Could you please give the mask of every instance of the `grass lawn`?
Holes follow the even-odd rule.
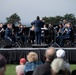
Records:
[[[16,75],[15,69],[16,65],[7,65],[7,66],[6,74],[4,75]],[[72,64],[74,65],[71,65],[71,71],[75,69],[76,69],[76,65]]]

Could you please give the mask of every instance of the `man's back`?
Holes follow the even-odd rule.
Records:
[[[35,20],[35,21],[31,23],[33,25],[34,23],[35,31],[37,32],[41,31],[42,23],[43,22],[39,20]]]
[[[51,70],[50,63],[52,62],[45,62],[44,64],[40,65],[34,70],[33,75],[51,75],[50,68]]]

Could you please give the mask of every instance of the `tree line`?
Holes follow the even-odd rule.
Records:
[[[44,20],[46,24],[50,24],[50,23],[54,25],[56,24],[60,24],[58,23],[62,21],[65,19],[67,21],[72,23],[72,25],[76,25],[76,18],[74,14],[66,14],[63,16],[57,16],[51,17],[53,16],[49,17],[45,17],[47,16],[43,17],[43,21]],[[11,23],[15,25],[15,24],[20,22],[21,19],[20,16],[16,13],[12,14],[10,17],[6,17],[6,21],[7,20],[6,24],[9,23]]]

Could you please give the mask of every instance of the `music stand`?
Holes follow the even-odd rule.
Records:
[[[56,28],[58,27],[54,27],[54,34],[55,32],[54,37],[54,42],[50,45],[53,47],[60,47],[56,41],[56,37],[57,29]]]

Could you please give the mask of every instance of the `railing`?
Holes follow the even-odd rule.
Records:
[[[3,48],[1,50],[0,48],[0,53],[4,55],[6,57],[7,61],[7,63],[11,64],[18,63],[19,63],[20,58],[25,57],[26,59],[27,54],[31,51],[33,51],[37,53],[39,57],[39,60],[44,62],[44,56],[45,50],[48,48],[11,48],[7,49]],[[63,48],[66,52],[66,60],[67,58],[69,62],[72,63],[76,63],[76,48]],[[60,48],[55,48],[57,50]]]

